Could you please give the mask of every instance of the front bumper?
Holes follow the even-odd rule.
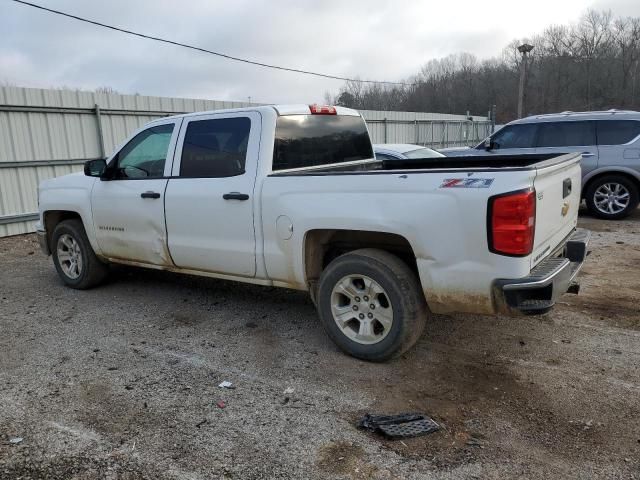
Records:
[[[527,277],[515,279],[502,279],[494,281],[494,300],[498,311],[509,314],[520,313],[531,315],[546,313],[551,309],[561,295],[572,289],[576,294],[579,287],[574,281],[587,256],[587,246],[592,232],[585,229],[576,229],[566,242],[533,269]]]

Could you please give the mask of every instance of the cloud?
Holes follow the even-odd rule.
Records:
[[[604,10],[609,5],[630,10],[634,2],[597,0],[595,4],[577,0],[540,0],[524,15],[512,1],[500,0],[487,4],[468,0],[452,3],[358,0],[345,1],[283,0],[266,2],[194,0],[182,3],[171,0],[113,0],[109,2],[85,2],[77,0],[42,1],[46,6],[131,29],[263,62],[339,75],[369,79],[401,80],[415,74],[428,59],[463,51],[470,52],[481,58],[496,56],[511,39],[538,33],[549,23],[551,10],[555,24],[574,21],[591,5]],[[0,50],[0,79],[19,85],[48,87],[63,85],[88,89],[108,85],[123,93],[211,98],[225,100],[252,100],[262,102],[321,102],[325,91],[337,92],[342,82],[270,70],[121,34],[5,1],[0,4],[0,30],[4,35]]]

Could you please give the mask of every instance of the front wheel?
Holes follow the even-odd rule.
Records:
[[[67,286],[77,289],[88,289],[102,282],[108,273],[108,265],[100,261],[95,254],[86,235],[82,222],[75,219],[61,221],[55,228],[52,235],[51,244],[52,255],[55,267],[60,277]]]
[[[324,328],[332,340],[345,352],[360,359],[372,361],[384,361],[400,355],[416,343],[424,328],[428,314],[428,309],[417,277],[407,264],[394,255],[378,249],[361,249],[341,255],[332,261],[322,273],[319,283],[317,300],[319,315]]]
[[[635,183],[627,177],[619,175],[606,175],[593,181],[587,188],[585,195],[586,202],[589,212],[598,218],[615,220],[624,218],[631,214],[633,210],[637,207],[639,202],[638,189]]]

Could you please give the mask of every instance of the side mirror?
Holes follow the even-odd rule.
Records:
[[[484,142],[484,146],[485,150],[492,150],[494,147],[494,143],[491,138],[492,137],[487,137]]]
[[[84,163],[84,173],[86,176],[97,177],[101,177],[105,173],[107,165],[105,159],[97,159],[93,160],[90,160]]]

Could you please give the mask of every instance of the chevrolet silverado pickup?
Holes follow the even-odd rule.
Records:
[[[345,352],[365,360],[382,361],[403,353],[417,341],[431,313],[538,314],[549,311],[559,296],[578,287],[574,279],[586,257],[589,232],[576,228],[580,194],[580,154],[439,158],[387,160],[375,158],[365,122],[356,111],[338,106],[267,106],[181,115],[154,120],[136,132],[106,160],[87,160],[83,172],[44,181],[39,185],[39,240],[45,253],[50,255],[61,280],[71,288],[86,289],[101,283],[114,263],[308,291],[328,335]]]

